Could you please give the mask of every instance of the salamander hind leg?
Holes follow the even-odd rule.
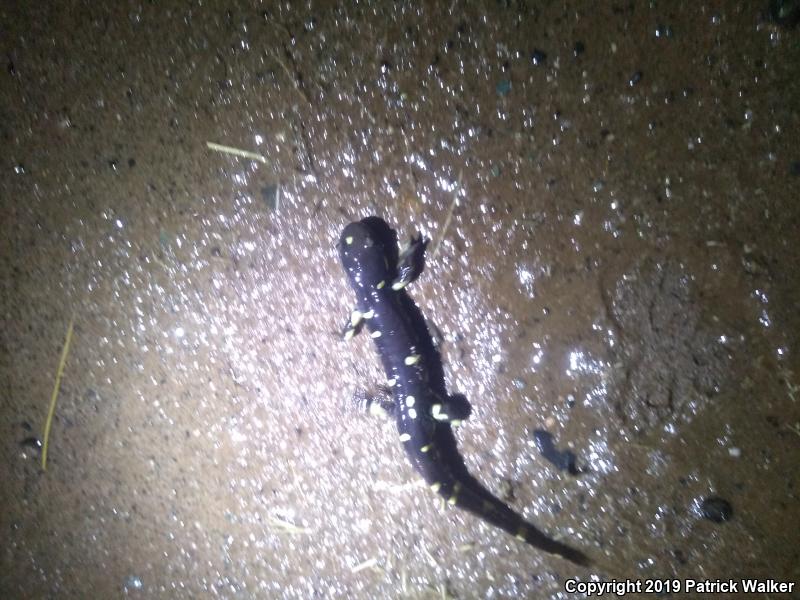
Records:
[[[431,415],[435,420],[447,422],[454,426],[460,426],[470,415],[472,411],[471,405],[465,396],[461,394],[453,394],[446,397],[438,397],[431,405]]]
[[[397,270],[397,276],[392,284],[392,289],[397,290],[402,289],[412,282],[417,279],[424,269],[424,254],[428,241],[421,236],[411,238],[408,246],[400,253]]]
[[[395,417],[396,413],[396,405],[389,390],[380,386],[376,392],[360,391],[356,392],[353,397],[356,406],[371,416],[386,419]]]

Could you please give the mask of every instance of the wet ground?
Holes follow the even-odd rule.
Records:
[[[800,433],[798,185],[800,181],[800,29],[770,18],[767,2],[681,3],[484,2],[237,5],[230,3],[71,3],[54,10],[38,3],[6,2],[0,9],[0,203],[2,431],[0,597],[223,597],[228,598],[563,597],[566,578],[800,578],[798,476]],[[585,570],[533,550],[467,515],[441,506],[419,486],[391,425],[364,414],[355,399],[375,390],[383,378],[368,337],[344,344],[335,337],[352,300],[333,245],[346,222],[372,214],[384,217],[405,237],[419,231],[432,238],[426,271],[410,292],[440,334],[447,384],[469,397],[475,413],[458,434],[465,459],[479,478],[540,527],[590,554],[600,566]],[[39,466],[42,432],[67,324],[76,323],[52,428],[47,472]],[[578,476],[560,470],[539,454],[533,431],[550,431],[556,448],[574,452]],[[264,162],[210,150],[207,141],[256,152]]]

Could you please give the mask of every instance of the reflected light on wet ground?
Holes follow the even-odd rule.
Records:
[[[153,597],[563,597],[566,576],[608,580],[612,563],[629,576],[670,578],[755,576],[798,579],[794,533],[800,413],[796,332],[800,330],[796,191],[800,162],[791,98],[799,98],[796,14],[787,2],[741,5],[534,6],[522,3],[387,3],[245,7],[126,5],[43,6],[12,2],[0,9],[2,36],[0,227],[0,370],[4,385],[1,487],[5,550],[0,559],[0,597]],[[342,343],[337,335],[353,304],[334,247],[345,223],[374,213],[387,219],[404,243],[415,231],[431,238],[426,271],[409,289],[439,340],[449,390],[466,395],[475,413],[456,433],[466,462],[486,485],[547,532],[599,558],[599,567],[581,572],[457,511],[443,509],[417,480],[399,445],[394,424],[369,418],[355,399],[382,394],[383,374],[369,338]],[[39,470],[42,422],[66,323],[75,312],[75,332],[55,412],[46,473]],[[557,451],[574,453],[577,474],[564,470],[539,452],[533,432],[550,433]]]

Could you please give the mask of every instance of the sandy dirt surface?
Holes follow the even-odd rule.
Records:
[[[0,376],[2,383],[0,462],[0,598],[569,598],[564,582],[631,578],[800,580],[800,361],[800,203],[800,28],[770,18],[768,2],[441,2],[437,3],[4,2],[0,7]],[[344,224],[372,213],[385,218],[405,238],[418,231],[433,239],[425,272],[409,291],[438,333],[449,387],[468,396],[475,413],[458,433],[464,457],[479,479],[542,529],[591,555],[599,566],[586,570],[541,553],[435,500],[406,462],[393,425],[366,415],[357,402],[384,379],[369,338],[343,343],[336,336],[353,300],[333,247]],[[75,323],[43,473],[38,448],[67,325]],[[539,453],[532,433],[539,428],[575,455],[579,476],[559,470]],[[263,162],[209,150],[208,141],[256,152]]]

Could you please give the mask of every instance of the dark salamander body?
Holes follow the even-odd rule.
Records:
[[[441,361],[419,310],[403,289],[419,275],[423,268],[425,244],[421,239],[413,240],[408,250],[398,257],[396,235],[382,219],[372,217],[347,225],[343,231],[338,247],[342,264],[357,298],[357,303],[343,334],[347,340],[365,325],[376,345],[394,398],[393,408],[401,441],[413,465],[434,492],[440,495],[450,504],[466,510],[537,548],[558,555],[579,565],[588,565],[589,561],[583,553],[548,537],[491,493],[469,473],[458,449],[451,425],[457,425],[469,415],[469,403],[461,396],[447,395]]]

